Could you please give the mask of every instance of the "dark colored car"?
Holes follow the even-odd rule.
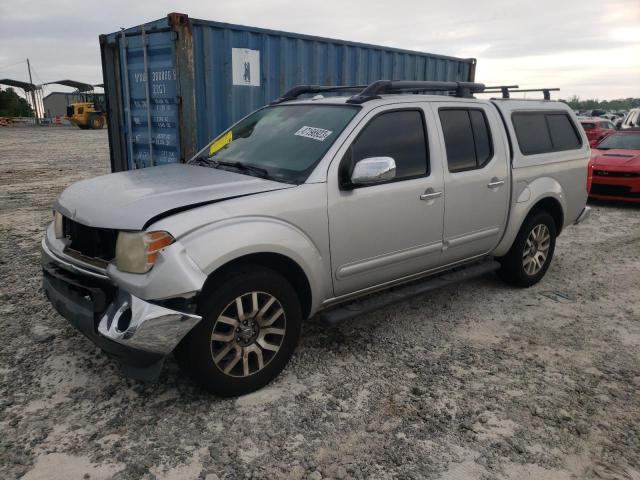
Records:
[[[594,118],[590,119],[579,120],[587,136],[589,143],[592,148],[596,146],[600,141],[608,135],[616,131],[615,125],[611,121],[599,118]]]
[[[592,180],[589,192],[590,197],[600,199],[619,200],[633,202],[640,202],[640,130],[629,130],[625,131],[619,131],[607,136],[593,149],[589,168],[592,173]]]

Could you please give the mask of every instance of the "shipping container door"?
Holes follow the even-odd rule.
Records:
[[[167,29],[146,32],[143,30],[135,34],[125,36],[124,32],[119,36],[120,64],[123,97],[123,132],[129,169],[180,162],[180,140],[178,128],[179,103],[177,70],[175,63],[175,33]]]

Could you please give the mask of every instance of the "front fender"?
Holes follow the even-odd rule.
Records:
[[[279,219],[261,216],[243,216],[211,223],[186,235],[181,240],[193,261],[207,276],[227,263],[247,255],[259,253],[273,253],[285,256],[297,263],[304,272],[309,282],[312,295],[311,314],[315,312],[323,300],[331,296],[330,285],[326,285],[326,279],[331,277],[327,274],[325,262],[320,250],[308,235],[294,225]]]
[[[516,190],[518,196],[512,204],[508,219],[508,224],[502,239],[492,254],[499,257],[505,255],[511,247],[525,219],[538,202],[546,198],[554,198],[561,206],[564,218],[566,218],[567,207],[566,202],[566,197],[562,187],[558,181],[551,177],[539,177],[528,183],[522,188]]]

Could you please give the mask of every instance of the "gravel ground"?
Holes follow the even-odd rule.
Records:
[[[182,376],[174,360],[169,360],[158,384],[144,384],[121,377],[116,365],[53,311],[42,294],[38,247],[56,195],[70,182],[108,172],[107,131],[84,131],[68,128],[0,128],[0,377],[0,479],[139,479],[343,478],[524,479],[640,479],[640,207],[595,203],[589,223],[566,230],[558,241],[555,258],[543,282],[527,290],[507,288],[491,274],[331,327],[314,318],[306,324],[298,351],[284,373],[266,389],[240,398],[223,400],[208,395]]]

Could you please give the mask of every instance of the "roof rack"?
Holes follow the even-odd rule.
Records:
[[[415,93],[431,91],[450,92],[458,97],[471,98],[474,93],[482,92],[485,88],[484,84],[469,82],[424,81],[397,81],[379,80],[369,85],[361,92],[351,97],[347,102],[353,104],[360,104],[370,100],[380,98],[379,96],[383,94],[404,93]]]
[[[501,93],[503,99],[510,99],[510,93],[519,92],[543,92],[544,100],[550,100],[550,91],[559,91],[559,88],[550,88],[528,89],[513,89],[519,86],[499,86],[497,87],[486,87],[484,91],[479,93]]]
[[[471,98],[474,93],[482,92],[486,86],[480,83],[466,82],[424,81],[400,81],[378,80],[368,85],[348,86],[335,86],[301,85],[294,87],[275,100],[270,104],[276,104],[295,99],[299,96],[305,94],[332,92],[354,92],[357,93],[346,101],[352,104],[358,104],[378,98],[381,94],[404,93],[415,93],[431,91],[449,92],[459,97]]]
[[[447,92],[452,96],[464,98],[473,98],[473,93],[501,93],[503,99],[509,99],[512,92],[535,92],[540,91],[544,92],[544,100],[550,100],[550,91],[559,91],[559,88],[526,89],[518,89],[519,85],[493,86],[486,86],[481,83],[449,81],[399,81],[379,80],[368,85],[340,86],[300,85],[292,88],[271,103],[272,105],[295,99],[299,96],[305,94],[313,94],[329,92],[356,92],[346,102],[352,104],[360,104],[378,98],[383,94],[433,92]]]
[[[292,88],[276,99],[271,102],[272,105],[295,99],[299,96],[305,94],[333,92],[359,92],[368,87],[366,85],[344,86],[331,86],[309,85],[299,85]]]

